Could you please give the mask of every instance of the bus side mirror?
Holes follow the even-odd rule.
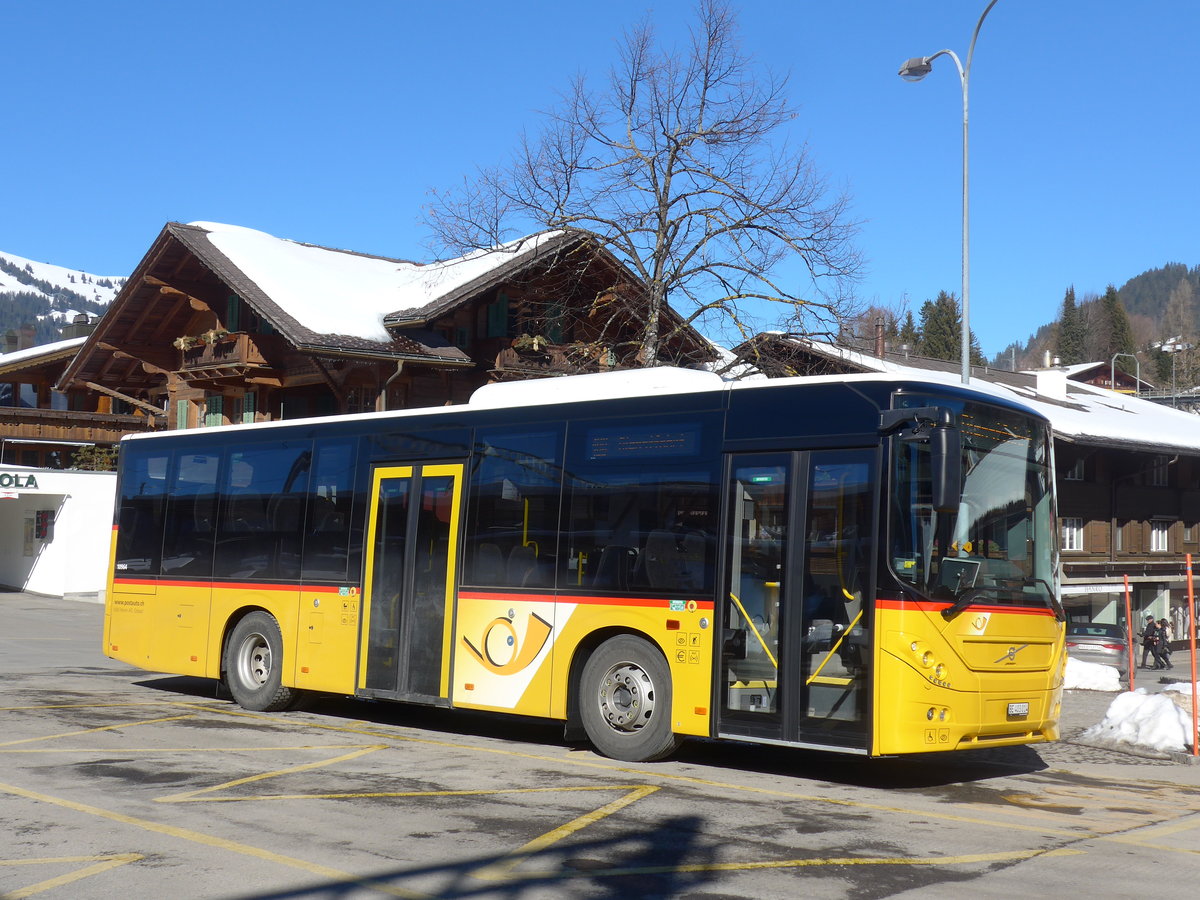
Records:
[[[962,489],[961,485],[962,475],[961,461],[962,457],[961,434],[958,428],[953,425],[939,424],[932,429],[930,435],[932,495],[932,504],[935,511],[943,513],[957,512],[961,499]]]

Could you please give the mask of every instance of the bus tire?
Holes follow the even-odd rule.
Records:
[[[227,642],[224,668],[227,684],[234,699],[242,708],[255,711],[279,711],[290,707],[299,699],[299,692],[282,685],[283,644],[280,628],[275,618],[266,612],[254,611],[242,618],[234,628]]]
[[[584,666],[580,682],[580,716],[589,739],[597,751],[608,757],[633,762],[653,761],[668,756],[678,747],[680,740],[671,729],[672,693],[671,674],[665,659],[655,646],[633,635],[619,635],[604,642],[590,656]]]

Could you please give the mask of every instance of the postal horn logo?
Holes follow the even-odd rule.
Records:
[[[512,618],[502,616],[495,619],[485,627],[478,647],[464,635],[461,641],[469,653],[490,672],[500,675],[512,675],[528,667],[538,655],[547,641],[553,626],[535,613],[530,613],[527,619],[524,637],[519,637]]]

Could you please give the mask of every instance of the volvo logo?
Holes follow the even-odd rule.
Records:
[[[1007,652],[995,661],[995,663],[1008,662],[1015,662],[1016,656],[1018,653],[1029,646],[1029,643],[1019,646],[1012,646],[1008,648]]]

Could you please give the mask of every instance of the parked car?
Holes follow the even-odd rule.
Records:
[[[1129,653],[1126,633],[1123,627],[1111,624],[1090,623],[1068,625],[1066,640],[1067,651],[1069,656],[1085,662],[1097,663],[1117,668],[1122,677],[1127,675],[1129,667]]]

